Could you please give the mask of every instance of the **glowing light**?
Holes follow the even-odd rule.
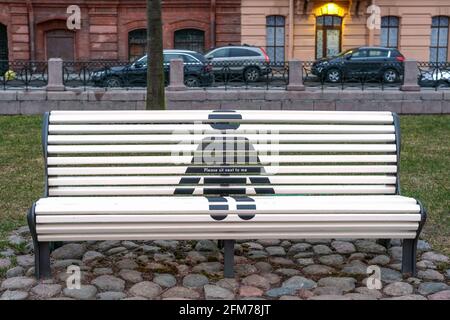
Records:
[[[339,7],[337,4],[333,3],[328,3],[316,9],[316,16],[330,15],[334,15],[338,16],[343,17],[345,13],[343,8]]]

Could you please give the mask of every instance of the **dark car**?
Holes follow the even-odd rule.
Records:
[[[372,47],[360,47],[351,49],[341,53],[336,56],[320,59],[314,62],[311,69],[311,73],[329,82],[337,83],[347,79],[361,78],[363,76],[372,79],[380,79],[387,83],[394,83],[399,81],[403,75],[404,68],[403,63],[405,58],[396,48]]]
[[[235,76],[232,78],[242,79],[246,81],[253,82],[258,81],[262,75],[264,76],[271,72],[269,55],[265,52],[264,48],[246,45],[238,46],[231,46],[231,45],[213,49],[205,54],[206,59],[212,61],[213,69],[214,74],[220,78],[224,76],[227,73]]]
[[[190,87],[209,86],[213,81],[213,75],[211,66],[204,56],[197,52],[185,50],[164,50],[164,67],[165,83],[168,84],[170,72],[170,61],[173,59],[182,59],[184,62],[184,82],[186,86]],[[112,67],[97,71],[92,73],[92,79],[95,85],[100,86],[112,87],[131,86],[146,86],[147,68],[147,56],[145,55],[129,65]]]

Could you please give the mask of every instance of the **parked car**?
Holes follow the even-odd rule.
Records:
[[[226,74],[237,76],[242,76],[243,80],[250,82],[255,82],[259,80],[261,76],[266,75],[271,72],[269,56],[262,47],[244,45],[242,46],[227,46],[216,48],[208,52],[205,56],[208,60],[212,61],[213,71],[216,76],[222,77]]]
[[[425,70],[421,69],[419,79],[419,85],[425,87],[450,87],[450,69],[446,68],[431,68],[433,69]]]
[[[166,85],[169,81],[170,72],[170,61],[173,59],[182,59],[184,62],[184,82],[187,87],[209,86],[213,81],[213,76],[211,64],[206,60],[204,56],[197,52],[185,50],[163,50],[164,60],[164,71]],[[124,66],[109,67],[103,70],[98,70],[92,74],[92,79],[95,85],[110,87],[133,86],[145,86],[147,73],[147,54],[128,65]]]
[[[405,58],[396,48],[374,47],[361,47],[348,50],[341,53],[336,56],[320,59],[314,62],[312,66],[311,73],[322,78],[326,81],[334,83],[340,82],[344,79],[355,78],[365,75],[371,78],[376,78],[381,79],[387,83],[394,83],[399,81],[403,75],[404,68],[403,63]]]

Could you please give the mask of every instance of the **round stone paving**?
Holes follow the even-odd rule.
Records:
[[[237,241],[235,248],[235,279],[223,279],[223,255],[216,241],[176,241],[170,240],[148,241],[92,241],[80,243],[67,243],[52,252],[52,279],[35,281],[31,240],[26,227],[21,227],[9,236],[10,247],[0,250],[0,300],[77,299],[119,300],[124,299],[252,299],[282,300],[309,299],[318,300],[335,299],[370,300],[379,299],[424,300],[450,300],[450,257],[434,251],[428,243],[421,240],[418,247],[418,273],[414,278],[401,275],[401,244],[399,240],[392,241],[391,248],[386,248],[372,240],[363,239],[259,240]],[[368,266],[379,266],[381,273],[381,287],[373,287],[374,283],[367,272]],[[74,274],[67,272],[70,266],[79,267],[81,288],[74,287]],[[15,248],[22,248],[20,253]]]

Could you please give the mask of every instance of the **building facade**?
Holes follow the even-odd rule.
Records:
[[[449,36],[450,4],[449,0],[229,0],[163,0],[163,31],[165,48],[184,48],[203,52],[213,47],[229,44],[246,44],[264,47],[273,61],[282,61],[292,58],[311,60],[335,54],[349,48],[366,45],[380,45],[398,48],[408,58],[423,61],[449,61]],[[144,54],[146,38],[146,0],[0,0],[0,60],[46,60],[52,57],[61,57],[67,60],[132,60]],[[73,31],[66,29],[67,7],[74,4],[81,8],[81,29]]]
[[[0,0],[0,60],[19,60],[23,59],[44,60],[53,57],[61,57],[67,60],[95,60],[99,59],[116,60],[132,60],[145,52],[146,24],[146,0]],[[232,43],[240,43],[240,0],[162,0],[164,48],[184,48],[205,51],[212,47]],[[67,29],[66,22],[68,17],[67,8],[71,5],[78,5],[81,10],[81,29],[72,31]]]
[[[340,51],[359,46],[370,45],[380,45],[398,48],[407,58],[423,61],[449,61],[449,34],[450,0],[337,0],[333,1],[313,0],[242,0],[241,9],[241,42],[255,45],[264,46],[272,53],[272,59],[288,59],[292,57],[304,60],[309,60],[335,54]]]

